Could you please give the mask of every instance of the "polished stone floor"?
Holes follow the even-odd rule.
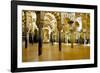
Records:
[[[50,43],[44,43],[42,47],[42,53],[39,57],[38,54],[38,45],[36,42],[35,44],[31,45],[33,44],[29,44],[28,47],[29,48],[24,48],[23,46],[22,51],[22,62],[27,62],[42,61],[49,61],[64,60],[74,60],[85,59],[89,59],[90,57],[90,46],[78,45],[77,43],[75,46],[75,43],[73,48],[72,49],[70,44],[68,44],[68,45],[64,43],[63,42],[61,47],[62,47],[61,51],[59,51],[59,48],[57,43],[54,43],[53,45]]]

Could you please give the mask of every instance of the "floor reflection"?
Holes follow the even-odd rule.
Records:
[[[83,45],[75,45],[73,46],[75,47],[71,48],[70,44],[68,45],[64,43],[62,43],[62,47],[61,51],[59,51],[58,44],[56,43],[52,45],[51,43],[44,43],[42,49],[42,53],[39,57],[38,54],[38,50],[37,45],[39,44],[33,44],[35,45],[29,44],[29,47],[27,48],[23,48],[22,51],[22,57],[23,55],[22,60],[23,62],[27,62],[40,61],[49,61],[64,60],[74,60],[85,59],[89,59],[90,57],[90,47],[88,46],[83,47],[85,46]]]

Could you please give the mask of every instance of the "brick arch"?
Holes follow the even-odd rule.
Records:
[[[60,27],[61,23],[61,16],[60,12],[52,12],[52,13],[55,17],[57,21],[57,27],[60,32],[61,29],[61,25]]]
[[[44,24],[42,29],[46,31],[48,29],[48,34],[49,32],[48,36],[49,34],[49,39],[50,41],[50,36],[52,33],[52,32],[56,31],[57,27],[57,22],[56,24],[57,21],[55,15],[50,12],[46,12],[44,15],[44,20],[47,19],[48,20],[47,24]],[[47,29],[45,29],[46,27]],[[48,24],[48,22],[49,22],[49,23]]]

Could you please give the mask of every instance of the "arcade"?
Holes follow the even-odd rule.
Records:
[[[88,13],[69,12],[61,12],[43,11],[37,11],[27,10],[23,10],[22,13],[22,62],[46,61],[65,60],[70,60],[85,59],[89,59],[90,57],[90,14]]]

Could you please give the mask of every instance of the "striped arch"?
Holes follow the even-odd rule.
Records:
[[[51,12],[55,17],[57,21],[57,26],[59,32],[61,29],[60,24],[61,26],[61,13],[59,12]]]

